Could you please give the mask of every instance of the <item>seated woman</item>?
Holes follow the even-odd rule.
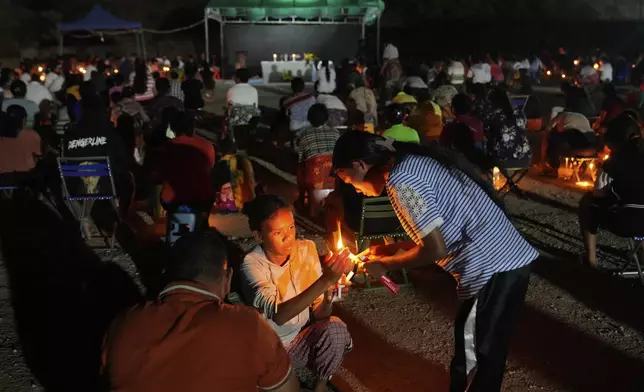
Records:
[[[327,124],[328,114],[326,107],[321,104],[315,104],[309,109],[308,120],[311,126],[301,131],[295,142],[295,147],[298,154],[298,186],[300,190],[300,202],[304,201],[305,195],[308,195],[309,202],[308,206],[311,217],[317,217],[323,200],[333,188],[334,180],[331,174],[331,160],[335,143],[340,135],[338,131]]]
[[[452,106],[455,116],[454,121],[445,125],[444,129],[440,135],[440,144],[448,147],[452,147],[454,143],[462,142],[458,138],[455,125],[464,125],[470,129],[471,137],[467,137],[473,141],[473,146],[482,150],[484,148],[483,144],[484,140],[483,124],[473,113],[473,102],[467,94],[461,93],[455,96],[452,101]]]
[[[605,95],[604,101],[603,101],[599,117],[594,121],[592,128],[596,130],[605,129],[607,125],[610,121],[618,116],[623,112],[628,109],[628,105],[617,93],[614,85],[608,83],[603,85],[603,91]]]
[[[407,125],[411,128],[416,129],[422,142],[427,142],[438,140],[443,129],[442,116],[442,111],[440,107],[432,101],[429,91],[426,89],[418,92],[416,97],[418,104],[415,109],[411,113],[407,119]]]
[[[307,367],[316,374],[315,392],[326,391],[328,381],[340,368],[345,353],[352,348],[352,341],[346,326],[339,318],[331,316],[334,289],[339,279],[354,266],[345,252],[336,253],[322,266],[314,242],[307,240],[297,240],[293,212],[285,202],[273,195],[261,195],[244,206],[244,213],[249,217],[249,224],[254,236],[262,242],[246,256],[241,267],[242,285],[247,304],[258,309],[283,342],[294,368]]]
[[[329,118],[328,123],[331,127],[337,128],[346,125],[348,118],[348,112],[347,108],[341,100],[337,96],[329,94],[319,94],[317,98],[317,103],[325,106],[327,110]]]
[[[595,149],[598,147],[595,132],[591,127],[587,118],[581,114],[563,111],[554,117],[551,121],[547,130],[543,135],[542,143],[541,156],[544,162],[543,169],[544,174],[557,177],[560,164],[561,158],[573,154],[577,154],[582,150]]]
[[[583,261],[594,268],[598,266],[596,251],[597,232],[600,227],[622,237],[644,236],[644,173],[641,169],[644,165],[644,143],[638,122],[630,112],[626,112],[616,118],[609,124],[605,137],[605,141],[611,152],[610,158],[604,163],[603,170],[611,180],[605,187],[587,193],[580,202],[579,209],[579,220],[584,242],[585,250]]]
[[[133,117],[137,129],[143,130],[150,120],[150,119],[146,111],[140,102],[135,99],[135,93],[133,87],[125,87],[122,92],[122,99],[113,107],[111,115],[112,122],[116,125],[118,119],[121,115],[126,114]]]
[[[382,135],[400,142],[420,143],[420,138],[418,133],[416,130],[405,125],[405,122],[409,115],[409,107],[402,104],[398,104],[392,103],[386,107],[386,120],[389,127]]]
[[[452,111],[451,104],[453,97],[458,94],[458,90],[454,86],[450,85],[440,85],[434,92],[433,101],[441,107],[442,113],[443,125],[453,120],[454,116]]]
[[[352,90],[349,96],[349,100],[355,103],[355,108],[364,115],[364,122],[365,126],[364,129],[373,133],[375,128],[378,124],[378,105],[373,91],[366,86],[363,79],[357,80],[356,88]]]
[[[252,163],[248,160],[246,156],[237,154],[237,146],[231,138],[225,138],[218,143],[218,150],[221,155],[213,170],[213,182],[215,193],[215,209],[219,212],[236,212],[242,209],[244,204],[254,199],[256,195],[255,192],[256,182]]]
[[[496,165],[503,168],[511,168],[526,167],[530,164],[532,157],[532,151],[526,133],[526,119],[522,111],[513,108],[507,92],[500,89],[496,89],[490,93],[490,100],[492,111],[486,117],[484,121],[484,128],[487,139],[487,153]]]

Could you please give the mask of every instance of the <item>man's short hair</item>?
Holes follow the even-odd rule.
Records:
[[[310,107],[308,112],[307,119],[311,124],[311,125],[315,127],[319,127],[327,123],[329,117],[327,109],[325,105],[317,103]]]
[[[291,80],[291,88],[293,92],[298,93],[303,92],[305,88],[305,83],[303,79],[299,77],[297,77]]]
[[[177,136],[182,135],[192,136],[194,133],[194,119],[192,115],[183,111],[179,111],[176,116],[171,122],[170,126],[173,131]]]
[[[243,83],[248,83],[248,82],[250,78],[250,72],[245,68],[239,68],[241,69],[237,69],[235,75],[238,80]]]
[[[164,78],[159,78],[158,80],[157,78],[155,85],[159,96],[165,95],[166,94],[170,92],[170,83],[168,79]]]
[[[14,97],[19,98],[23,98],[26,96],[26,92],[27,88],[25,83],[20,80],[16,80],[12,82],[10,86],[10,90]]]
[[[216,233],[210,232],[193,232],[185,235],[178,239],[171,249],[167,272],[169,279],[174,281],[181,280],[196,280],[199,278],[213,280],[221,277],[227,267],[227,262],[228,256],[226,247],[223,241]]]

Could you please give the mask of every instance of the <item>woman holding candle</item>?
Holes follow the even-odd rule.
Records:
[[[367,196],[379,196],[385,188],[398,218],[415,245],[406,251],[383,256],[374,249],[366,267],[371,276],[378,277],[391,270],[424,266],[435,263],[453,275],[457,282],[458,297],[462,302],[455,324],[455,353],[451,368],[451,392],[480,391],[491,392],[500,391],[511,334],[515,328],[528,286],[531,262],[539,255],[521,236],[508,219],[494,193],[473,166],[463,157],[435,145],[424,146],[411,143],[401,143],[372,134],[350,131],[341,136],[334,149],[333,166],[338,177]]]
[[[244,205],[244,213],[248,216],[250,228],[260,244],[246,256],[241,268],[244,295],[248,304],[258,309],[281,339],[290,357],[293,367],[309,367],[317,376],[315,392],[326,391],[327,382],[339,369],[345,353],[352,347],[352,341],[346,326],[339,318],[331,316],[334,290],[341,276],[354,268],[349,256],[349,252],[345,250],[333,255],[322,266],[314,242],[306,240],[297,240],[293,213],[289,205],[274,195],[261,195]]]

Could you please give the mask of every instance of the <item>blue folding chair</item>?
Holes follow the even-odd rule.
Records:
[[[16,185],[0,185],[0,194],[8,199],[11,199],[15,191],[20,189],[20,187]]]
[[[629,239],[629,250],[622,270],[617,274],[624,277],[636,275],[639,279],[643,286],[644,284],[644,274],[642,268],[642,260],[639,259],[641,255],[640,251],[644,249],[644,237],[633,237]],[[629,268],[634,265],[636,269],[635,271],[629,270]]]
[[[79,221],[81,233],[83,233],[83,220],[90,214],[94,201],[99,200],[109,200],[116,213],[118,214],[115,185],[111,169],[109,157],[101,157],[63,158],[58,158],[58,167],[62,184],[63,198],[72,212]],[[116,228],[116,223],[115,224],[112,233],[110,248],[113,248],[115,244]],[[82,202],[80,209],[80,213],[77,214],[72,204],[76,202]],[[107,188],[100,180],[105,178],[109,180]],[[69,180],[78,182],[73,187],[68,184]],[[83,191],[77,193],[77,189]]]

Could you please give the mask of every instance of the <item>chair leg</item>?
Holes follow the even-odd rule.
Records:
[[[640,260],[638,253],[644,249],[643,247],[644,243],[644,242],[640,241],[634,248],[632,255],[633,258],[636,266],[639,278],[643,286],[644,286],[644,276]]]
[[[79,228],[82,235],[86,234],[85,233],[84,228],[84,224],[85,212],[86,208],[87,200],[83,200],[81,208],[81,210],[79,218],[80,226]],[[86,238],[86,240],[89,240],[91,238]]]

